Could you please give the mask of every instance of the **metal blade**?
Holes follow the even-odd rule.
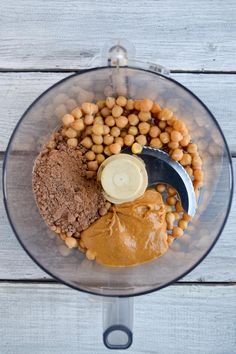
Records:
[[[186,213],[187,213],[191,216],[195,215],[196,207],[196,199],[194,190],[192,182],[188,174],[185,170],[181,164],[171,159],[168,154],[161,150],[145,146],[144,146],[141,154],[137,155],[139,157],[144,161],[146,168],[148,176],[148,186],[156,185],[158,183],[162,183],[167,184],[176,189],[181,201],[182,206]],[[131,149],[127,148],[121,152],[132,154]]]

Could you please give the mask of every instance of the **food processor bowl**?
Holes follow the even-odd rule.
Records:
[[[89,69],[70,76],[53,85],[34,101],[19,121],[11,137],[5,157],[3,169],[4,191],[4,201],[8,217],[15,234],[25,250],[42,269],[58,280],[75,289],[98,295],[118,297],[129,297],[148,293],[162,288],[183,277],[201,262],[214,245],[222,231],[229,213],[232,197],[233,182],[231,157],[225,138],[216,120],[207,107],[189,90],[171,78],[160,73],[134,66],[134,62],[124,63],[124,66],[110,63],[106,66]],[[101,99],[108,95],[123,95],[130,98],[141,99],[147,97],[157,101],[161,105],[169,108],[186,123],[193,141],[197,144],[203,161],[204,185],[201,189],[196,214],[183,237],[175,240],[166,254],[148,263],[133,267],[119,268],[106,267],[90,261],[78,249],[65,252],[65,246],[48,228],[38,211],[32,190],[32,171],[35,160],[43,144],[47,142],[52,132],[59,127],[63,115],[85,101]],[[116,302],[114,306],[121,310],[119,325],[123,321],[127,330],[132,323],[122,304]],[[111,345],[104,339],[105,344],[110,348],[122,340],[118,334]],[[130,346],[128,342],[123,344],[123,348]],[[121,329],[130,338],[131,334]],[[111,317],[107,322],[112,325]],[[117,321],[117,314],[112,322]]]

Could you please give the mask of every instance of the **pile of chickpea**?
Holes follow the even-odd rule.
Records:
[[[130,148],[135,155],[142,152],[142,146],[146,145],[166,151],[174,160],[179,162],[185,169],[192,180],[197,200],[199,195],[199,190],[203,184],[203,180],[202,161],[199,155],[197,145],[191,142],[191,138],[188,130],[185,124],[181,119],[177,119],[171,110],[165,108],[161,108],[159,104],[147,98],[140,100],[128,99],[122,96],[117,97],[119,98],[109,97],[103,100],[98,100],[96,103],[86,102],[72,110],[70,114],[65,114],[62,119],[63,125],[61,132],[69,147],[75,148],[80,144],[87,149],[85,156],[87,160],[87,177],[91,178],[95,176],[100,164],[109,156],[120,153],[122,148],[126,146]],[[157,191],[166,195],[165,201],[166,205],[166,217],[168,233],[168,242],[172,244],[173,238],[182,236],[184,231],[188,226],[190,220],[190,216],[184,213],[177,195],[176,191],[172,188],[159,183],[156,187]]]

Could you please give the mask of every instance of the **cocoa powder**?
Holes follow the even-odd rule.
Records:
[[[32,179],[33,190],[40,213],[48,226],[60,233],[64,233],[68,236],[79,236],[79,233],[89,227],[99,216],[98,210],[105,205],[105,200],[102,193],[102,189],[99,183],[94,179],[86,179],[86,166],[84,156],[82,158],[83,148],[71,149],[63,142],[58,142],[55,149],[44,149],[35,160]]]

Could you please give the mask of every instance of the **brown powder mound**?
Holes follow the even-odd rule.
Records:
[[[98,210],[105,205],[105,201],[100,184],[94,179],[86,179],[85,174],[86,165],[81,151],[69,148],[63,143],[59,143],[57,149],[47,150],[40,153],[35,162],[32,181],[35,197],[39,210],[47,225],[55,229],[55,227],[59,228],[61,233],[65,233],[69,236],[73,235],[78,236],[81,231],[87,228],[99,217]]]

